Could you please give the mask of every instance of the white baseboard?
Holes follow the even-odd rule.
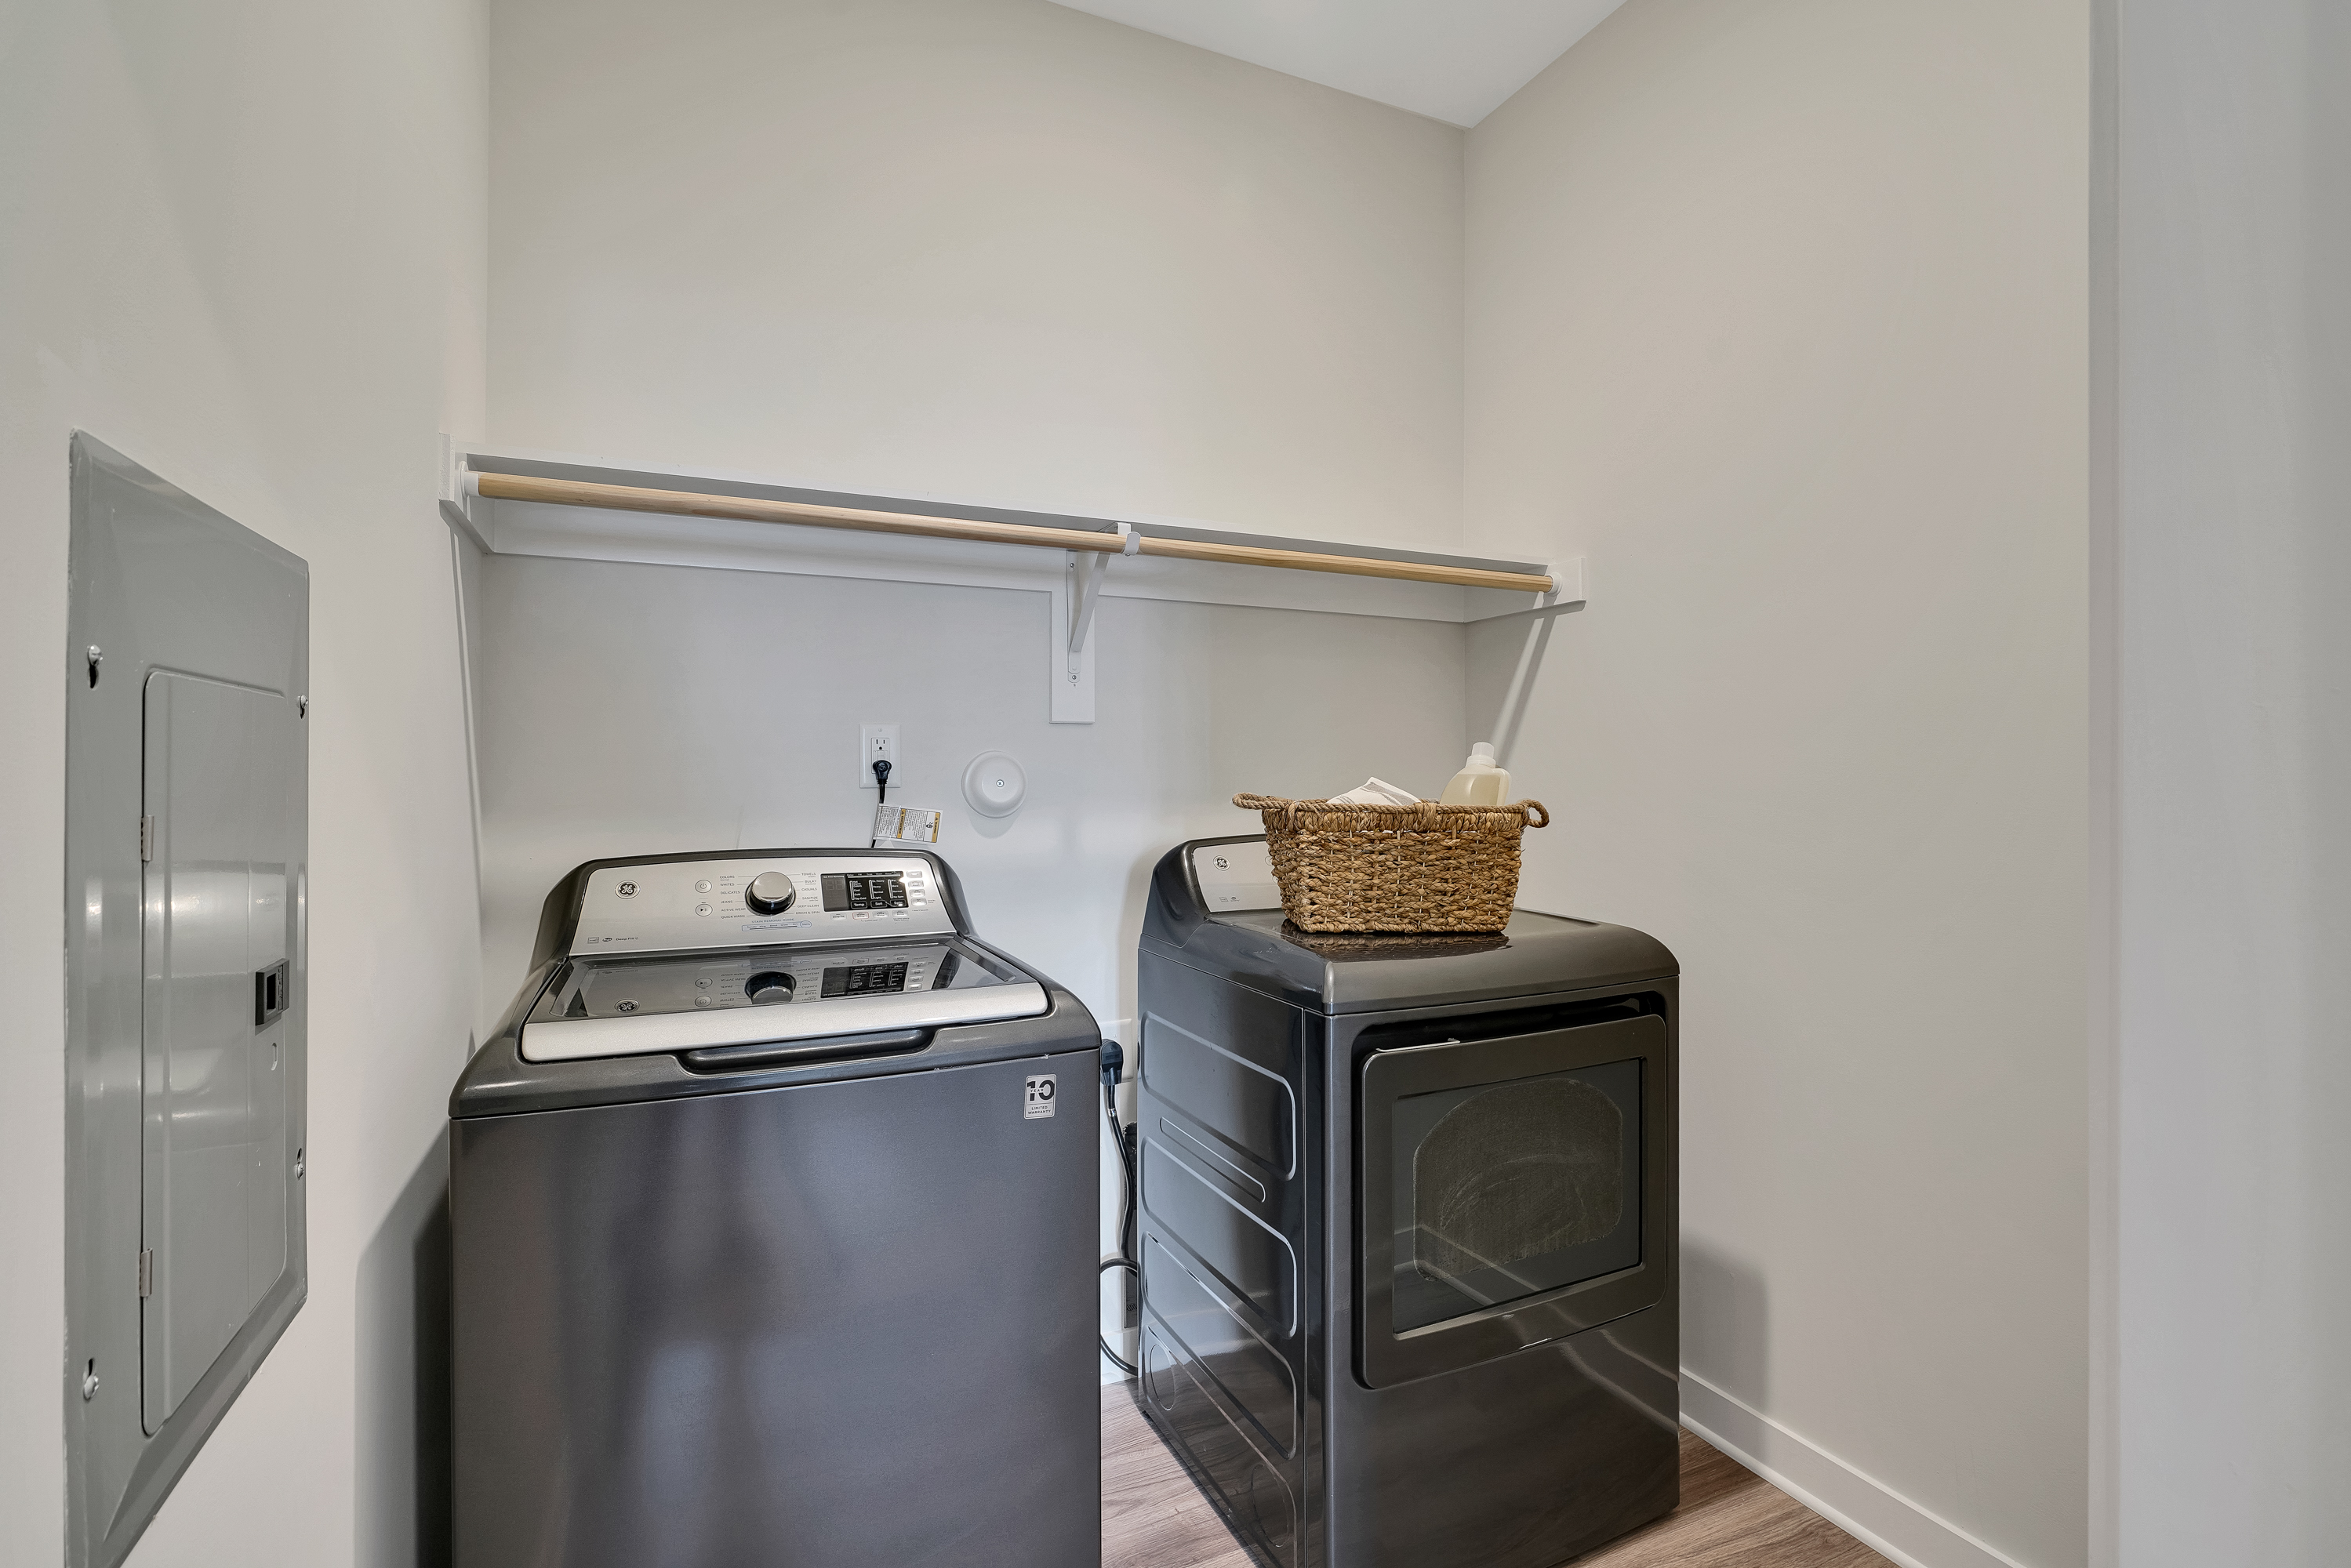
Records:
[[[2026,1568],[2023,1564],[1819,1448],[1685,1368],[1680,1373],[1681,1424],[1733,1458],[1904,1568]],[[1123,1375],[1105,1358],[1101,1359],[1103,1385],[1123,1380]]]
[[[1684,1368],[1680,1375],[1681,1422],[1691,1431],[1905,1568],[2024,1568],[2023,1564],[1974,1537]]]

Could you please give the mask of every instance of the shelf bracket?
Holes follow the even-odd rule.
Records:
[[[1050,717],[1057,724],[1092,724],[1095,653],[1092,639],[1092,624],[1101,598],[1110,551],[1066,550],[1064,573],[1053,580]],[[1132,557],[1139,553],[1142,538],[1130,525],[1116,525],[1123,548],[1119,553]]]
[[[1068,568],[1071,577],[1070,612],[1067,649],[1072,668],[1087,642],[1106,568],[1103,558],[1100,553],[1070,551]]]
[[[1072,573],[1068,643],[1068,650],[1073,667],[1088,640],[1109,558],[1106,553],[1094,551],[1069,551],[1069,570]],[[1138,553],[1142,536],[1125,522],[1115,525],[1123,545],[1121,553],[1131,557]]]

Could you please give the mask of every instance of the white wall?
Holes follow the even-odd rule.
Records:
[[[844,489],[1003,498],[1043,510],[1168,513],[1277,531],[1423,544],[1450,539],[1459,526],[1460,131],[1038,0],[502,0],[494,8],[492,433],[505,444],[797,476]]]
[[[1538,905],[1635,924],[1667,940],[1684,964],[1685,1409],[1922,1563],[1990,1564],[1966,1535],[2034,1568],[2081,1563],[2085,1552],[2086,219],[2087,9],[2013,0],[1947,7],[1841,0],[1634,0],[1469,134],[1466,510],[1474,549],[1580,544],[1594,562],[1592,608],[1556,621],[1506,760],[1561,819],[1530,841],[1526,896]],[[1472,631],[1473,727],[1486,725],[1531,633],[1523,619]]]
[[[2096,1561],[2141,1568],[2226,1568],[2351,1562],[2351,1138],[2347,1138],[2351,926],[2351,12],[2293,0],[2124,0],[2105,11],[2120,111],[2103,151],[2118,174],[2111,406],[2115,617],[2104,729],[2115,738],[2113,790],[2102,820],[2113,834],[2114,988],[2115,1192],[2118,1271],[2104,1458],[2114,1468]]]
[[[32,1565],[61,1561],[64,1486],[61,915],[68,434],[78,425],[308,560],[312,585],[309,1300],[132,1553],[141,1566],[415,1563],[415,1404],[413,1231],[429,1219],[430,1159],[471,1021],[478,964],[447,534],[434,512],[434,431],[479,423],[486,281],[484,24],[466,0],[324,6],[253,0],[194,8],[35,2],[9,8],[0,56],[0,990],[10,1001],[0,1052],[0,1561]]]

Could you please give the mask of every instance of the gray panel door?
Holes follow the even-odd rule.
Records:
[[[287,789],[301,763],[293,703],[284,695],[160,671],[147,680],[144,711],[144,812],[153,820],[144,881],[142,1245],[151,1255],[141,1316],[143,1427],[156,1432],[247,1320],[287,1264],[288,1131],[284,1004],[290,928]]]

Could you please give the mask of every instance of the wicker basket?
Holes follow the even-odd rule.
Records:
[[[1547,826],[1551,819],[1541,802],[1530,800],[1501,807],[1362,805],[1239,794],[1232,799],[1236,806],[1262,812],[1270,855],[1290,923],[1309,932],[1492,932],[1503,929],[1511,915],[1519,878],[1522,829]]]

